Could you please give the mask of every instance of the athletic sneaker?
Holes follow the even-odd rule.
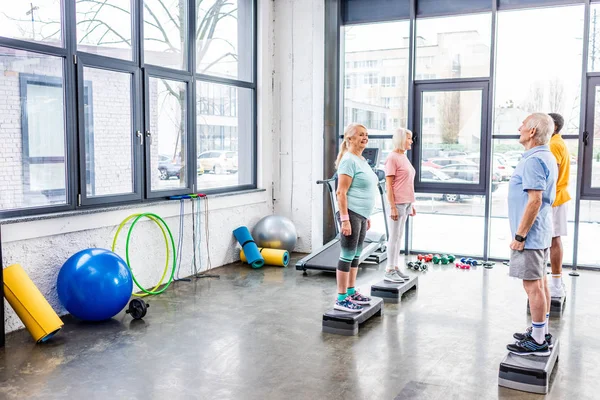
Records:
[[[550,284],[549,287],[550,294],[552,298],[561,298],[565,296],[565,290],[563,286],[562,285],[559,287],[558,288],[552,284]]]
[[[343,301],[336,300],[334,307],[334,309],[344,311],[356,313],[360,313],[362,311],[363,307],[351,301],[351,300],[350,296],[347,296]]]
[[[372,299],[359,293],[357,290],[353,295],[348,296],[353,303],[361,305],[369,305]]]
[[[507,349],[512,353],[518,355],[524,356],[528,355],[545,356],[549,356],[551,352],[546,341],[541,344],[538,343],[530,336],[524,339],[513,344],[507,345]]]
[[[386,281],[396,283],[402,283],[406,280],[401,276],[400,276],[397,270],[393,270],[389,271],[386,270],[384,277],[384,281]]]
[[[411,277],[405,274],[399,269],[395,269],[396,273],[402,278],[407,281],[407,280],[411,279],[409,278]]]
[[[532,326],[528,327],[524,333],[517,333],[513,334],[513,337],[519,341],[523,340],[527,337],[531,337],[532,333]],[[546,342],[548,343],[548,347],[551,349],[554,345],[552,339],[552,334],[546,334],[545,337]]]

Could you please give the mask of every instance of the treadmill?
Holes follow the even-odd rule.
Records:
[[[382,210],[385,228],[385,234],[373,234],[370,229],[366,235],[359,261],[359,266],[365,268],[370,266],[378,268],[379,264],[387,259],[386,243],[389,236],[386,211],[386,204],[384,195],[385,191],[385,175],[384,171],[377,169],[379,154],[379,148],[366,148],[362,154],[378,176],[378,188],[381,200]],[[327,243],[319,249],[311,253],[296,263],[296,270],[303,271],[305,275],[307,270],[317,270],[329,272],[336,272],[341,249],[340,238],[340,229],[335,215],[337,210],[336,193],[337,173],[331,178],[317,181],[317,184],[322,184],[326,186],[329,192],[331,205],[333,212],[336,234],[335,238]]]

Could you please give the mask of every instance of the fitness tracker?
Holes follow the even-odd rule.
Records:
[[[526,240],[526,236],[524,237],[520,235],[516,234],[515,236],[515,240],[519,242],[524,242]]]

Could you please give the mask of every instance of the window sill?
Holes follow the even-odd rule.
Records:
[[[158,200],[156,201],[82,209],[71,211],[1,219],[0,224],[2,228],[2,238],[4,243],[34,238],[115,226],[131,214],[145,212],[152,212],[164,218],[180,217],[180,205],[178,200]],[[250,189],[241,191],[222,193],[207,196],[209,211],[250,206],[256,204],[266,204],[269,200],[266,189]],[[185,209],[184,214],[191,214],[191,201],[184,199]]]
[[[0,224],[4,225],[27,222],[68,217],[101,213],[115,211],[133,209],[145,207],[156,206],[171,204],[178,200],[166,200],[162,199],[158,200],[117,205],[96,207],[92,208],[84,208],[71,211],[67,211],[52,213],[0,219]],[[242,196],[254,193],[265,192],[265,189],[251,189],[232,192],[227,192],[209,195],[206,197],[209,199],[238,196]]]

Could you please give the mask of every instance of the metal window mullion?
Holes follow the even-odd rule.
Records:
[[[197,43],[196,31],[197,21],[196,0],[188,0],[188,48],[189,70],[191,74],[191,79],[188,85],[187,102],[188,106],[187,119],[188,128],[186,133],[188,144],[187,154],[188,160],[188,186],[191,186],[193,192],[197,192],[198,184],[197,180],[198,176],[197,171],[197,156],[196,107],[196,81],[195,77],[196,73],[197,53],[196,55]]]
[[[580,186],[576,192],[575,207],[575,221],[573,241],[573,254],[572,260],[573,266],[571,274],[577,277],[578,247],[580,208],[581,197],[586,188],[583,182],[585,174],[585,147],[582,134],[586,129],[586,120],[591,117],[593,120],[593,112],[588,116],[588,109],[585,104],[588,98],[588,81],[587,77],[589,48],[590,22],[590,15],[591,9],[590,0],[585,0],[584,17],[584,26],[582,60],[580,110],[580,130],[578,152],[578,165],[584,166],[584,168],[578,168],[577,175],[577,182]],[[591,162],[589,166],[591,176]]]
[[[8,38],[4,37],[0,37],[0,47],[5,47],[48,55],[53,56],[59,56],[65,57],[68,55],[68,51],[66,47],[61,47],[53,46],[36,42],[32,42],[24,40]]]
[[[410,0],[409,21],[409,40],[408,79],[407,83],[408,87],[407,101],[408,99],[407,116],[407,128],[413,132],[415,132],[415,86],[414,82],[416,53],[416,15],[417,7],[416,0]],[[406,256],[410,252],[412,245],[412,236],[413,232],[412,225],[412,218],[407,218],[405,225],[406,234],[405,235],[404,251]],[[409,151],[408,157],[414,166],[414,151]]]
[[[497,0],[492,0],[491,23],[490,62],[488,93],[488,106],[487,131],[486,140],[488,144],[488,151],[485,156],[486,158],[485,165],[492,166],[486,176],[486,182],[487,188],[486,192],[484,216],[484,240],[483,259],[487,261],[489,256],[491,233],[491,223],[493,187],[493,133],[493,123],[495,115],[494,109],[495,105],[495,70],[496,48],[497,26]]]
[[[258,4],[257,0],[252,0],[252,11],[253,23],[252,32],[253,36],[252,55],[252,66],[253,70],[252,75],[253,82],[255,86],[252,90],[253,92],[252,100],[253,102],[252,106],[253,110],[252,132],[254,145],[253,146],[254,151],[252,160],[253,178],[252,186],[256,188],[258,184],[258,162],[257,158],[258,152],[258,129],[257,125],[258,121],[258,91],[256,87],[258,80],[258,61],[257,56],[258,50]],[[240,97],[236,96],[236,101]]]
[[[64,102],[65,107],[64,111],[65,142],[65,153],[67,157],[65,165],[66,169],[66,200],[70,210],[77,208],[77,199],[80,192],[78,179],[79,175],[78,129],[77,120],[78,122],[77,102],[84,100],[79,100],[77,87],[76,65],[73,57],[76,53],[76,11],[74,2],[63,1],[62,24],[63,40],[67,54],[64,60],[64,81],[63,92],[65,97]]]

